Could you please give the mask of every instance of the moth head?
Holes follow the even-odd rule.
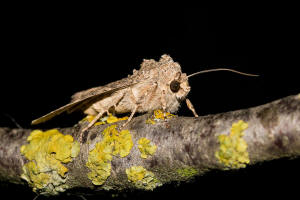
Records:
[[[174,96],[175,96],[177,100],[182,100],[186,97],[190,90],[190,87],[188,81],[187,75],[184,73],[182,73],[180,65],[176,62],[174,62],[172,58],[168,55],[163,55],[159,61],[159,79],[160,84],[169,95]]]
[[[173,78],[168,85],[169,85],[169,90],[175,95],[177,99],[181,100],[185,98],[190,91],[191,88],[190,87],[188,81],[187,75],[185,73],[177,72],[175,76]]]

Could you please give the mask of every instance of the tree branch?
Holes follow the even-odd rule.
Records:
[[[178,117],[158,121],[154,124],[145,123],[151,115],[147,114],[134,118],[128,126],[133,142],[133,146],[128,155],[123,157],[117,156],[112,156],[110,174],[103,184],[96,185],[89,179],[87,174],[91,171],[86,165],[90,151],[94,149],[97,142],[103,141],[103,130],[111,125],[94,126],[85,136],[80,148],[80,153],[70,162],[63,164],[68,170],[64,179],[64,188],[60,192],[73,192],[80,193],[81,191],[93,193],[111,191],[121,192],[130,189],[153,189],[157,186],[174,181],[187,181],[193,176],[202,174],[213,169],[226,169],[243,167],[248,162],[228,156],[223,160],[218,157],[216,152],[220,152],[220,146],[222,142],[219,136],[223,135],[230,136],[230,130],[235,122],[242,120],[249,126],[243,131],[244,135],[239,138],[245,141],[247,148],[240,152],[247,153],[249,160],[249,164],[285,157],[294,157],[300,155],[300,95],[286,97],[270,103],[257,107],[195,118],[191,117]],[[20,177],[24,172],[22,168],[29,160],[20,153],[21,146],[28,144],[27,139],[32,130],[22,129],[0,128],[0,180],[18,184],[28,184]],[[150,181],[146,178],[136,182],[129,181],[125,171],[133,166],[141,166],[148,171],[153,173]],[[156,152],[147,158],[141,158],[141,153],[138,147],[138,140],[144,136],[157,146]],[[86,126],[86,122],[80,122],[73,127],[60,129],[61,133],[72,135],[76,140],[82,127]],[[48,195],[58,194],[55,184],[48,183],[35,191]],[[153,184],[149,188],[147,184]]]

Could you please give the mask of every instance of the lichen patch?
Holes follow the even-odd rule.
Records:
[[[111,114],[107,115],[109,116],[105,116],[99,119],[95,124],[95,126],[100,125],[106,124],[110,124],[120,121],[127,120],[128,118],[128,116],[123,117],[119,118]],[[87,115],[86,117],[81,120],[82,121],[86,121],[91,122],[96,116],[91,115]]]
[[[133,166],[130,168],[126,169],[126,173],[127,175],[128,181],[134,184],[136,188],[147,190],[152,190],[158,186],[160,186],[162,185],[160,181],[155,177],[154,173],[145,169],[144,167],[140,166]]]
[[[96,144],[95,148],[91,151],[89,152],[88,161],[85,165],[91,170],[88,174],[88,178],[93,181],[92,182],[93,184],[98,185],[102,185],[110,175],[111,168],[112,152],[112,144],[105,141]]]
[[[58,192],[62,192],[67,189],[67,185],[65,185],[66,179],[66,174],[69,170],[62,164],[70,162],[77,156],[80,150],[80,146],[78,142],[73,140],[73,137],[70,135],[64,135],[56,129],[52,129],[44,132],[40,130],[33,130],[27,140],[30,143],[22,146],[20,150],[22,155],[23,155],[30,161],[23,166],[23,173],[21,177],[26,180],[35,192],[40,192],[52,194],[58,194]]]
[[[250,162],[249,157],[247,150],[247,145],[246,141],[242,138],[244,134],[244,130],[248,128],[248,124],[241,120],[236,123],[232,123],[232,127],[229,135],[223,134],[219,135],[218,138],[220,144],[220,148],[219,149],[215,154],[216,158],[227,167],[235,169],[236,168],[241,168],[246,167],[246,163],[247,164]]]
[[[157,146],[153,144],[150,143],[152,142],[148,139],[143,137],[144,138],[140,138],[138,142],[138,148],[141,154],[141,158],[144,158],[145,159],[152,155],[156,152]]]
[[[116,128],[116,125],[111,125],[105,129],[102,133],[103,137],[102,141],[98,142],[93,150],[89,151],[88,161],[85,165],[91,170],[88,174],[88,178],[96,185],[102,185],[107,179],[111,173],[111,164],[112,156],[117,156],[124,157],[128,155],[133,145],[132,138],[129,130],[123,130],[119,132]]]
[[[174,115],[168,112],[164,112],[161,110],[155,110],[152,116],[146,120],[146,123],[149,124],[156,124],[156,122],[163,120],[165,120],[176,117],[176,115]]]

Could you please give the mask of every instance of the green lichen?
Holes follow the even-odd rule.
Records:
[[[232,126],[231,131],[229,135],[225,135],[223,134],[218,136],[218,139],[220,143],[220,147],[219,149],[215,154],[218,160],[222,163],[227,167],[232,168],[241,168],[246,167],[246,163],[247,164],[250,162],[249,157],[247,150],[247,145],[246,141],[242,138],[244,134],[244,130],[248,128],[248,124],[241,120],[236,123],[233,123]]]
[[[145,159],[154,154],[157,148],[157,146],[155,145],[150,144],[151,141],[149,139],[145,138],[140,138],[138,142],[139,146],[138,144],[138,149],[140,150],[141,154],[141,158],[144,158]]]
[[[192,167],[186,167],[178,169],[176,171],[181,177],[190,178],[198,174],[198,170]]]
[[[144,167],[140,166],[133,166],[130,168],[126,169],[126,173],[127,175],[128,181],[134,184],[136,188],[141,189],[148,190],[152,190],[157,187],[162,185],[160,181],[155,177],[154,173],[145,169]]]
[[[155,110],[152,116],[148,119],[146,121],[147,124],[154,124],[159,121],[162,120],[164,120],[176,117],[176,115],[174,115],[168,112],[164,112],[161,110]]]
[[[117,156],[124,157],[128,155],[133,145],[132,138],[129,130],[124,130],[120,131],[116,130],[116,125],[111,125],[105,129],[102,133],[103,137],[102,141],[98,142],[93,150],[89,151],[88,161],[85,165],[91,170],[88,174],[88,178],[96,185],[102,185],[107,179],[110,175],[111,171],[111,164],[112,156]]]
[[[69,170],[62,164],[70,162],[77,156],[80,150],[80,146],[78,142],[73,140],[73,137],[69,135],[64,135],[56,129],[52,129],[44,132],[40,130],[33,130],[27,140],[30,143],[22,146],[20,150],[22,155],[23,155],[30,161],[23,166],[23,173],[21,177],[26,180],[35,192],[41,192],[51,194],[58,194],[58,192],[62,192],[67,189],[67,185],[65,185],[66,179],[66,173]]]

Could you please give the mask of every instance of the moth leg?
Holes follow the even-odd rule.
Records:
[[[105,112],[99,112],[96,116],[86,127],[81,130],[79,138],[79,141],[82,142],[82,139],[83,133],[93,126],[100,118],[103,114]]]
[[[166,106],[167,108],[166,104],[167,105],[165,97],[165,90],[163,90],[162,93],[161,102],[163,111],[166,112]]]
[[[186,98],[186,102],[187,106],[193,113],[195,117],[199,117],[198,116],[194,108],[194,107],[191,102],[188,98]]]
[[[123,128],[128,125],[128,124],[132,119],[134,115],[135,114],[138,107],[138,105],[136,105],[131,113],[131,114],[128,119],[122,126],[122,128]]]
[[[166,109],[167,105],[165,95],[165,90],[162,90],[161,102],[163,113],[165,119],[166,117]]]
[[[130,94],[131,92],[130,98],[133,103],[134,103],[134,107],[131,113],[131,114],[128,119],[122,126],[122,128],[123,128],[128,125],[128,124],[132,119],[137,110],[137,109],[139,106],[138,100],[136,98],[133,91],[132,90],[131,88],[130,90]]]
[[[116,104],[115,104],[112,106],[111,113],[108,109],[107,114],[107,115],[112,114],[114,117],[116,115],[115,108],[116,108]]]

